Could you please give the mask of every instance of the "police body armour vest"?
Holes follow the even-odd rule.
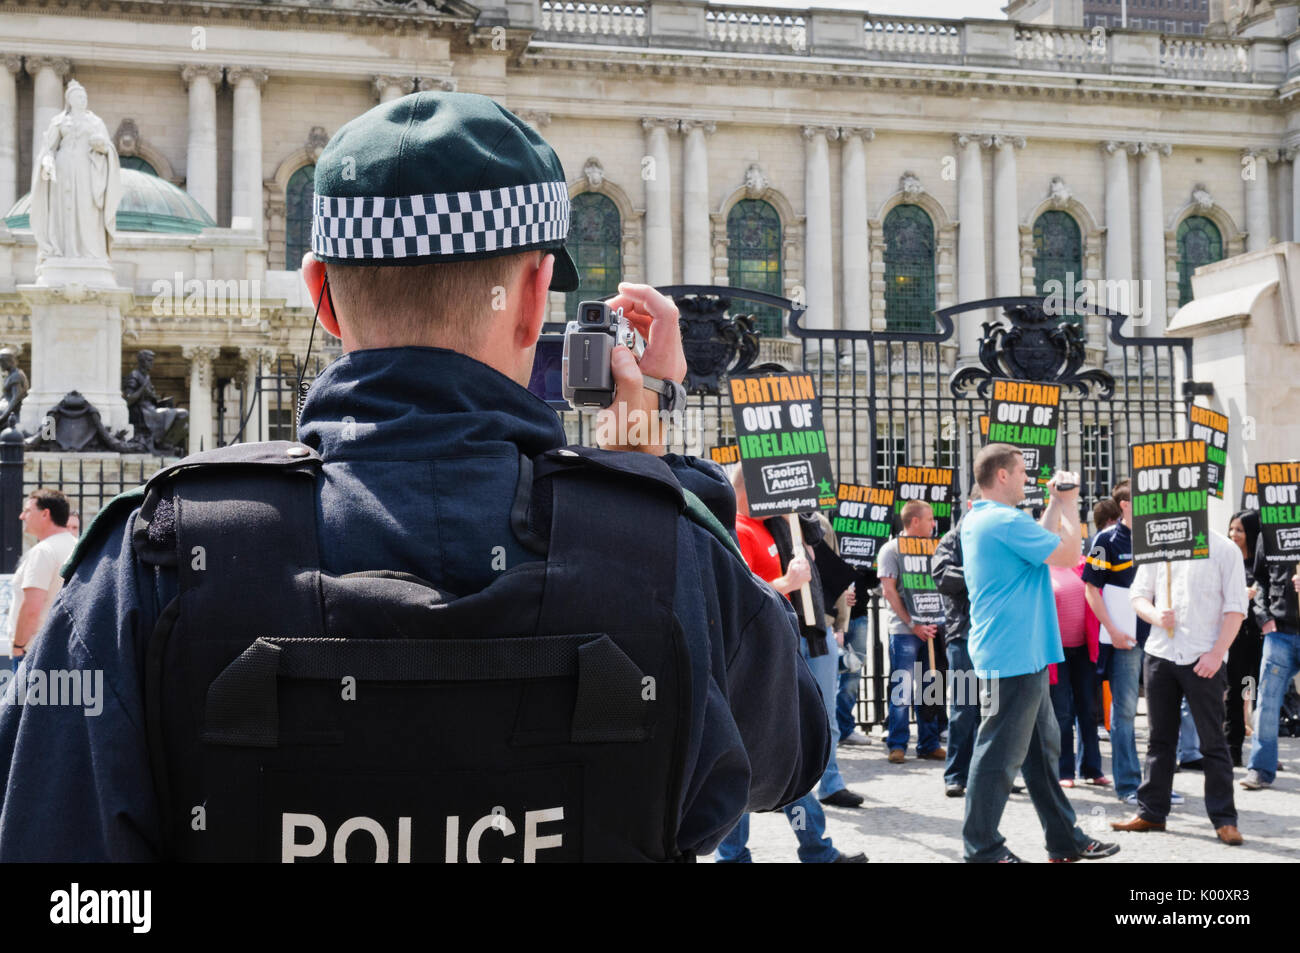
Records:
[[[180,594],[164,609],[146,650],[146,713],[153,772],[166,823],[166,855],[179,860],[458,862],[629,861],[680,859],[676,836],[689,710],[689,664],[673,607],[677,524],[683,493],[665,463],[654,458],[573,448],[521,459],[521,479],[511,519],[519,539],[543,557],[508,569],[478,594],[451,594],[416,576],[381,570],[332,576],[320,569],[315,514],[317,454],[305,445],[277,442],[236,446],[196,455],[153,477],[134,525],[133,542],[142,560],[176,567]]]

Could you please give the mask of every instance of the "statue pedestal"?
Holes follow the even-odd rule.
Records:
[[[112,283],[112,269],[104,262],[94,263],[64,260],[48,260],[43,270],[41,283],[16,287],[19,293],[31,309],[31,388],[22,405],[19,428],[30,435],[38,430],[46,413],[58,404],[65,394],[76,389],[96,408],[106,429],[113,433],[124,430],[132,436],[127,406],[121,392],[121,311],[133,302],[133,293]],[[89,265],[96,264],[108,271],[110,285],[88,283],[98,272]],[[47,285],[46,279],[80,274],[87,282],[75,280],[63,285]]]
[[[118,290],[115,275],[111,265],[108,261],[100,259],[50,258],[36,265],[36,287],[53,288],[74,288],[78,287],[109,290]]]

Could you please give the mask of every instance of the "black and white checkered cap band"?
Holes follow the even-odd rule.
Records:
[[[442,193],[399,197],[335,197],[315,195],[313,201],[312,252],[326,259],[394,259],[480,253],[564,240],[568,233],[570,206],[567,187],[563,180],[471,192]]]

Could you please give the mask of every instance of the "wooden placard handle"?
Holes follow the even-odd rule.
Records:
[[[786,514],[792,540],[792,559],[796,556],[801,556],[807,559],[804,549],[804,541],[798,513]],[[811,595],[810,583],[805,582],[798,591],[801,595],[804,614],[804,623],[810,626],[817,626]]]

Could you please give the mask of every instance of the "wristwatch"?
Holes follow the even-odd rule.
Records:
[[[687,394],[682,384],[675,381],[661,379],[643,374],[643,380],[645,388],[659,393],[659,408],[661,412],[678,413],[685,410],[687,401]]]

